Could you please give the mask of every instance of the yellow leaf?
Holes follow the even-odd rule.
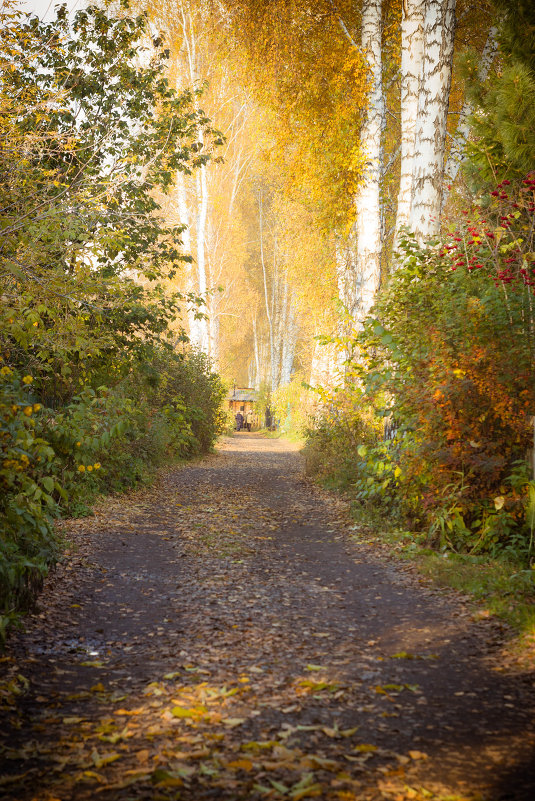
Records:
[[[505,503],[505,498],[502,496],[498,496],[494,498],[494,505],[496,510],[498,511],[502,509]]]
[[[142,707],[135,709],[131,710],[127,710],[122,708],[118,710],[117,710],[113,713],[117,715],[132,716],[139,715],[143,713],[145,711],[143,707]]]
[[[114,752],[101,755],[100,756],[98,752],[95,748],[91,754],[91,757],[96,768],[99,768],[103,766],[111,763],[115,761],[120,758],[120,754]]]
[[[294,801],[299,801],[304,798],[316,797],[320,797],[322,793],[322,787],[318,782],[309,786],[295,791],[290,793],[290,798]]]
[[[253,769],[253,764],[251,760],[245,759],[238,759],[228,763],[228,767],[238,770],[244,770],[248,772]]]
[[[429,757],[426,753],[415,750],[412,750],[408,752],[411,759],[416,760],[421,760],[426,759]]]
[[[337,770],[339,766],[337,762],[333,760],[321,757],[317,755],[307,755],[303,760],[303,765],[309,769],[319,769],[331,771]]]
[[[353,728],[342,730],[340,730],[340,735],[345,738],[353,736],[357,731],[359,727],[355,727]]]
[[[171,709],[171,713],[174,717],[179,718],[192,718],[197,717],[194,709],[190,709],[176,706]]]
[[[87,770],[75,778],[75,782],[91,780],[96,781],[102,784],[106,784],[106,779],[101,775],[91,770]]]

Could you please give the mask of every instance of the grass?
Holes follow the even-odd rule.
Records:
[[[418,541],[419,537],[413,533],[385,526],[384,519],[381,524],[374,515],[372,520],[358,515],[357,524],[359,531],[355,536],[358,540],[385,545],[400,558],[410,560],[422,574],[440,586],[450,588],[465,594],[473,600],[476,614],[482,617],[495,616],[505,621],[521,636],[530,638],[535,636],[535,569],[529,569],[518,562],[504,557],[499,558],[450,552],[440,553],[426,547]]]
[[[255,432],[267,438],[274,439],[281,439],[290,441],[294,443],[300,444],[304,447],[306,440],[303,434],[293,430],[284,431],[280,429],[274,431],[264,428]]]
[[[417,557],[417,563],[423,574],[428,576],[440,585],[450,587],[470,595],[481,605],[481,612],[497,616],[505,620],[517,631],[522,634],[535,632],[535,571],[504,560],[449,553],[446,558],[438,554],[423,553]]]

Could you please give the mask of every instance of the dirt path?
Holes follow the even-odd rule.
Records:
[[[422,799],[529,801],[535,799],[535,697],[531,675],[508,674],[499,664],[501,627],[489,620],[477,620],[457,597],[434,590],[411,573],[350,539],[343,503],[304,481],[300,456],[289,444],[244,433],[224,442],[216,456],[169,473],[155,489],[102,503],[94,518],[69,524],[69,536],[76,545],[49,582],[25,633],[16,634],[0,666],[4,675],[0,687],[3,776],[0,780],[0,797],[25,801],[184,799],[324,799],[342,801]]]

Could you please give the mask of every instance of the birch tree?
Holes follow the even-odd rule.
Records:
[[[402,5],[401,40],[401,121],[401,159],[399,189],[397,203],[395,237],[397,243],[401,229],[410,224],[414,174],[413,164],[417,126],[420,78],[420,73],[422,68],[424,45],[424,30],[425,0],[405,0]]]
[[[365,0],[362,9],[361,47],[368,64],[370,76],[370,87],[366,114],[361,134],[361,138],[365,152],[365,166],[363,176],[355,198],[356,216],[356,279],[358,283],[358,316],[361,321],[367,314],[372,305],[380,283],[381,267],[382,235],[381,183],[383,156],[382,149],[382,137],[385,124],[385,106],[382,77],[382,0]]]
[[[417,120],[414,145],[411,212],[409,226],[420,240],[438,233],[441,215],[447,117],[451,82],[455,27],[456,20],[455,15],[456,0],[426,0],[424,24],[424,49],[419,79]]]
[[[270,303],[268,288],[268,277],[264,246],[264,202],[262,189],[259,190],[258,197],[258,208],[260,259],[261,263],[266,317],[268,323],[269,335],[270,371],[272,392],[277,388],[276,377],[275,343],[272,307],[272,303]]]

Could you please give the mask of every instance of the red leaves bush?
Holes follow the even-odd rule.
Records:
[[[526,465],[524,482],[527,494],[527,455],[532,443],[535,408],[535,175],[530,175],[515,189],[505,180],[487,198],[464,213],[441,241],[420,246],[408,235],[401,245],[400,266],[375,308],[376,318],[369,320],[358,341],[367,358],[362,375],[377,411],[389,409],[404,439],[393,443],[406,483],[399,488],[400,504],[414,508],[419,504],[422,523],[430,524],[440,507],[451,506],[469,528],[487,514],[496,513],[494,497],[505,496],[504,513],[514,513],[520,524],[518,490],[511,491],[510,476],[522,460]]]

